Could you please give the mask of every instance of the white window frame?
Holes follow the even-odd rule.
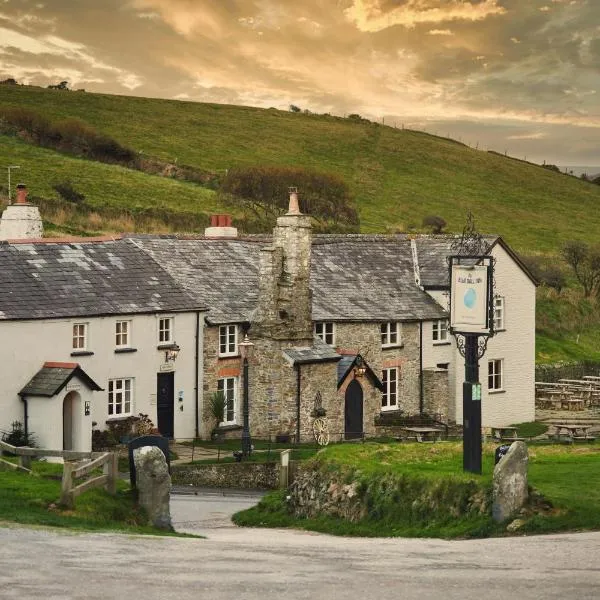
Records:
[[[401,322],[386,322],[380,324],[381,344],[382,348],[391,347],[396,347],[402,345],[401,330]]]
[[[386,368],[382,370],[382,381],[384,388],[382,395],[381,406],[381,411],[393,410],[397,410],[398,406],[399,372],[399,367],[392,367],[390,368]],[[389,377],[393,374],[394,378]]]
[[[432,322],[432,338],[433,344],[443,344],[448,343],[449,339],[448,334],[448,329],[449,323],[447,319],[439,319]]]
[[[131,320],[118,320],[115,324],[115,348],[127,348],[131,347]]]
[[[334,322],[316,322],[314,325],[314,337],[318,337],[327,344],[333,347],[335,346],[335,338],[336,330]]]
[[[222,424],[226,425],[235,424],[237,423],[239,387],[239,377],[225,377],[217,379],[217,391],[223,393],[225,397],[226,403],[224,414],[224,419]],[[231,407],[229,406],[231,402]]]
[[[501,296],[496,296],[494,299],[494,331],[501,331],[505,329],[505,298]]]
[[[231,356],[237,356],[239,353],[239,349],[238,344],[239,340],[238,325],[233,324],[219,326],[218,353],[218,357]],[[225,343],[222,342],[223,337],[225,337]]]
[[[162,316],[158,318],[158,344],[163,345],[174,344],[174,318]]]
[[[88,345],[88,323],[73,323],[72,330],[72,350],[76,352],[80,352],[87,351]]]
[[[503,359],[492,359],[488,361],[488,391],[491,393],[504,391],[504,376]]]
[[[115,378],[108,380],[108,415],[109,419],[130,416],[134,413],[134,378]]]

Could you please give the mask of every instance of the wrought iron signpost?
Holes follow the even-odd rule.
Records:
[[[480,474],[482,459],[481,428],[481,385],[479,381],[479,361],[486,351],[488,338],[494,335],[494,258],[486,254],[487,245],[483,237],[475,231],[472,217],[470,213],[460,241],[452,247],[456,253],[448,258],[450,273],[450,331],[456,337],[457,347],[460,353],[465,359],[465,377],[463,385],[463,470]]]

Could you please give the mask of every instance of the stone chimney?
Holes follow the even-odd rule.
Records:
[[[16,200],[14,204],[8,206],[4,211],[0,220],[0,240],[19,239],[34,239],[43,237],[43,224],[38,208],[27,201],[27,187],[23,184],[16,185]]]
[[[211,215],[211,225],[205,229],[204,235],[208,238],[234,238],[238,236],[237,228],[233,227],[231,215],[223,214],[221,215]]]
[[[311,217],[300,212],[296,188],[290,188],[289,212],[277,219],[277,224],[273,231],[272,245],[262,249],[260,254],[259,295],[257,311],[253,320],[252,331],[279,340],[289,340],[295,343],[305,342],[312,346],[313,331],[311,314],[310,273],[311,251]]]

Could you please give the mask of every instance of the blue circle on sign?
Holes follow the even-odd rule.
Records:
[[[465,293],[464,296],[464,304],[467,308],[471,309],[475,306],[476,298],[476,292],[473,288],[469,288]]]

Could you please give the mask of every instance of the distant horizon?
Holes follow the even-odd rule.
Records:
[[[581,165],[600,164],[600,28],[600,3],[596,0],[351,0],[338,0],[333,6],[314,0],[246,0],[242,2],[212,2],[208,0],[107,0],[100,4],[93,0],[55,0],[51,3],[5,0],[0,5],[0,79],[12,77],[21,83],[45,86],[67,80],[73,89],[83,88],[90,92],[284,109],[291,105],[317,113],[358,114],[371,120],[447,136],[483,150],[488,149],[539,164]]]

